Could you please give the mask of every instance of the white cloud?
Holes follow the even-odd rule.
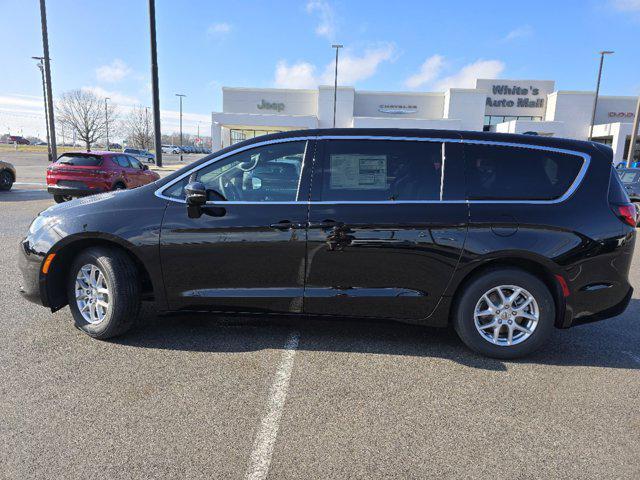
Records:
[[[122,80],[132,72],[131,68],[126,63],[119,59],[115,59],[109,64],[100,66],[96,70],[96,76],[99,81],[115,83]]]
[[[121,93],[116,91],[108,91],[101,87],[97,86],[85,86],[81,89],[85,91],[91,92],[97,96],[103,98],[109,97],[111,102],[118,105],[123,106],[131,106],[140,104],[140,101],[136,97],[132,97]]]
[[[491,79],[496,78],[505,70],[505,65],[502,61],[496,60],[484,60],[480,59],[475,62],[462,67],[459,71],[449,76],[440,79],[435,83],[434,88],[439,91],[443,91],[449,88],[474,88],[476,78]]]
[[[363,56],[356,56],[347,50],[339,59],[338,70],[338,80],[340,84],[347,85],[352,85],[362,80],[369,78],[375,74],[380,64],[386,61],[392,60],[396,50],[394,44],[388,44],[383,46],[366,50]],[[321,82],[325,84],[333,83],[335,71],[335,61],[328,64],[321,78]]]
[[[315,75],[315,66],[307,62],[302,61],[289,65],[286,61],[282,60],[278,62],[276,68],[274,85],[280,88],[313,88],[318,85],[318,81]]]
[[[610,4],[617,10],[622,11],[640,11],[640,0],[610,0]]]
[[[355,55],[348,51],[339,57],[338,78],[340,85],[352,85],[373,76],[382,62],[392,60],[396,50],[394,45],[390,44],[366,50],[362,56]],[[314,88],[321,84],[333,84],[334,76],[335,62],[331,62],[326,65],[321,75],[316,74],[317,69],[315,65],[305,61],[300,61],[290,65],[282,59],[276,66],[274,85],[281,88]]]
[[[207,34],[210,36],[216,36],[220,37],[230,33],[232,29],[232,25],[228,23],[224,22],[215,23],[210,25],[207,30]]]
[[[436,79],[440,73],[444,64],[444,57],[436,54],[426,59],[426,61],[422,64],[419,72],[409,77],[405,80],[405,86],[414,89],[429,83]]]
[[[319,36],[324,37],[330,40],[333,40],[336,30],[336,23],[335,12],[332,6],[327,1],[321,0],[311,0],[306,5],[307,14],[317,14],[319,18],[319,22],[314,32]]]
[[[533,34],[533,28],[528,25],[523,25],[512,30],[501,40],[508,42],[513,40],[530,36]]]

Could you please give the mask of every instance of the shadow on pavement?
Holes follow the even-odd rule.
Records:
[[[51,200],[53,203],[53,197],[46,190],[26,189],[18,189],[14,188],[7,192],[4,191],[0,192],[0,202],[19,202],[39,200]]]
[[[466,348],[451,329],[430,328],[387,321],[368,321],[347,319],[290,317],[224,316],[196,313],[157,316],[151,311],[144,315],[140,327],[121,338],[115,339],[115,343],[132,347],[205,352],[243,352],[282,348],[287,334],[294,329],[301,334],[299,349],[305,351],[344,352],[441,358],[474,368],[496,371],[507,371],[507,363],[518,363],[563,366],[578,366],[631,369],[640,369],[640,324],[635,320],[640,313],[640,300],[633,299],[624,315],[604,321],[563,330],[555,330],[549,345],[525,359],[509,362],[486,358],[475,354]]]

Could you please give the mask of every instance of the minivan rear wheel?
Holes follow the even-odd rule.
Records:
[[[115,248],[101,247],[94,247],[83,251],[74,259],[69,272],[67,287],[68,302],[77,328],[95,338],[106,339],[123,334],[134,325],[138,317],[141,305],[140,286],[136,267],[126,253]]]
[[[476,352],[495,358],[510,359],[521,357],[531,353],[541,347],[548,339],[553,328],[555,316],[555,306],[553,298],[548,288],[539,278],[523,270],[514,268],[502,268],[483,272],[467,283],[456,304],[453,319],[454,328],[464,343]]]

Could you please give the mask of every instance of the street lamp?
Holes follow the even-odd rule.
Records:
[[[338,65],[339,49],[344,47],[340,44],[335,44],[331,47],[336,49],[335,69],[334,84],[334,91],[333,114],[333,129],[336,125],[336,114],[337,92],[337,87]]]
[[[46,87],[45,82],[44,66],[43,63],[44,57],[31,56],[31,58],[40,62],[37,65],[41,73],[43,93],[44,104],[45,118],[46,126],[47,144],[48,160],[51,161],[53,160],[51,150],[49,128],[49,119],[47,105]]]
[[[183,161],[183,155],[182,151],[183,143],[182,122],[182,98],[187,96],[183,94],[174,94],[178,97],[179,97],[180,105],[180,144],[181,150],[180,157],[180,161]]]
[[[589,133],[588,140],[591,140],[593,135],[593,130],[598,99],[603,66],[604,56],[609,55],[614,53],[614,51],[600,51],[600,58],[596,89],[593,107],[591,120]]]
[[[110,101],[110,97],[105,97],[104,101],[105,111],[106,132],[106,148],[108,152],[110,150],[109,137],[108,111],[107,102],[109,99]]]

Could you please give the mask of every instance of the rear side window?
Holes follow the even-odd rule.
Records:
[[[623,184],[630,184],[637,183],[640,179],[640,172],[631,170],[624,170],[619,172],[620,178]]]
[[[126,168],[130,168],[131,167],[127,156],[123,155],[119,155],[115,157],[114,156],[114,161],[119,165],[122,167]]]
[[[367,140],[332,140],[325,142],[324,152],[323,183],[321,197],[322,201],[354,201],[439,200],[442,182],[442,144],[438,142]]]
[[[93,155],[81,154],[77,154],[65,153],[58,159],[57,163],[61,164],[77,166],[97,166],[101,165],[102,161],[101,157]]]
[[[471,200],[553,200],[562,196],[574,182],[583,164],[583,158],[573,155],[530,148],[475,144],[464,144],[464,153],[467,183],[467,197]]]

